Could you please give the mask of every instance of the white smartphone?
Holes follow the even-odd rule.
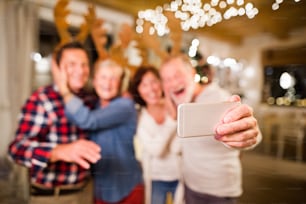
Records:
[[[222,102],[220,103],[215,103],[211,104],[203,103],[190,103],[180,104],[178,107],[178,118],[177,116],[178,121],[177,132],[179,137],[186,137],[207,136],[211,136],[215,134],[214,128],[221,120],[224,114],[228,111],[234,107],[239,105],[239,102]]]

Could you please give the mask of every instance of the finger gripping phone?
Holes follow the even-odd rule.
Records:
[[[178,121],[177,132],[179,137],[186,137],[207,136],[211,136],[215,135],[214,127],[219,123],[220,123],[224,115],[230,110],[240,104],[239,102],[222,102],[218,103],[214,103],[210,104],[204,103],[186,103],[178,105],[178,118],[177,116]]]

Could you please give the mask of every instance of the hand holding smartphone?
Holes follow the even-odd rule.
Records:
[[[220,103],[215,103],[211,104],[203,103],[190,103],[180,104],[178,107],[178,123],[177,132],[179,137],[186,137],[207,136],[211,136],[215,135],[214,127],[220,122],[224,115],[231,109],[239,105],[239,102],[222,102]]]

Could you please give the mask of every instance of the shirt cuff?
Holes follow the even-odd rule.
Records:
[[[32,157],[31,162],[33,166],[39,166],[41,168],[45,168],[48,164],[51,154],[52,147],[36,147],[33,152],[33,156]]]

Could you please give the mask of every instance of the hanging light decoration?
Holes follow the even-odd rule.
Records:
[[[283,0],[275,0],[275,1],[272,5],[272,10],[277,10],[281,7],[280,6],[283,2]],[[298,3],[299,2],[302,0],[294,0],[294,2]]]
[[[212,26],[222,21],[223,20],[227,20],[237,16],[242,16],[244,15],[251,19],[257,15],[259,11],[253,4],[249,2],[247,3],[243,0],[212,0],[208,3],[203,4],[201,0],[174,0],[167,4],[163,5],[163,7],[159,6],[154,9],[148,9],[143,11],[139,11],[138,15],[138,19],[136,22],[136,32],[140,33],[144,32],[142,27],[145,20],[153,24],[152,25],[151,34],[156,33],[160,36],[166,35],[169,31],[167,27],[167,23],[168,19],[166,17],[163,13],[164,10],[170,11],[175,13],[175,17],[181,20],[181,29],[185,31],[189,31],[191,29],[195,29],[202,28],[206,26]]]

